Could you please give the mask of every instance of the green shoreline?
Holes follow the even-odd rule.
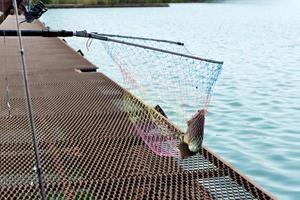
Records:
[[[50,9],[71,8],[118,8],[137,7],[169,7],[169,4],[167,3],[129,3],[119,4],[115,3],[117,4],[98,4],[94,5],[82,4],[47,4],[46,7]]]
[[[42,0],[47,6],[47,7],[51,9],[60,8],[98,8],[125,7],[169,7],[169,3],[199,3],[220,1],[222,0]]]

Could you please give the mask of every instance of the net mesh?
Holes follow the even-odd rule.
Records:
[[[163,110],[162,115],[144,110],[145,114],[149,115],[146,122],[142,117],[136,118],[141,111],[137,110],[133,107],[126,106],[126,111],[135,125],[136,131],[153,152],[161,156],[165,156],[180,157],[179,145],[184,139],[184,133],[175,133],[167,127],[161,125],[161,119],[169,120],[179,127],[183,130],[188,129],[188,121],[200,111],[206,111],[209,103],[213,88],[222,69],[222,63],[193,57],[190,53],[184,46],[173,43],[127,38],[121,38],[122,41],[169,51],[172,53],[165,52],[107,41],[102,42],[105,49],[119,68],[124,80],[124,87],[140,99],[143,100],[150,109],[154,107],[163,108],[158,110]],[[201,137],[198,146],[202,143],[202,135],[196,132],[193,137],[197,136]],[[162,117],[165,113],[168,119]],[[197,121],[198,126],[201,126],[199,121]],[[124,99],[125,103],[128,100]]]

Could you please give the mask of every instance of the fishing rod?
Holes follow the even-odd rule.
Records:
[[[87,32],[86,30],[82,31],[78,31],[56,30],[21,30],[22,37],[77,37],[101,40],[102,41],[117,43],[125,45],[132,46],[149,50],[165,53],[183,57],[212,63],[219,64],[223,64],[223,62],[210,59],[207,59],[196,56],[185,54],[159,48],[144,45],[132,42],[122,41],[124,40],[116,39],[111,37],[126,38],[142,40],[148,40],[166,43],[183,46],[185,44],[184,43],[166,40],[156,39],[150,38],[136,37],[132,36],[114,35],[107,34],[92,32]],[[18,34],[16,30],[0,30],[0,36],[17,36]]]
[[[37,135],[36,127],[33,115],[33,113],[31,97],[29,86],[27,71],[27,67],[25,59],[25,52],[22,39],[22,33],[20,27],[21,22],[19,22],[18,8],[19,6],[17,0],[12,0],[14,13],[15,14],[17,30],[15,30],[15,35],[18,36],[19,50],[21,63],[22,67],[22,71],[24,83],[24,87],[26,99],[27,108],[28,112],[28,117],[30,125],[34,150],[34,151],[36,162],[34,169],[35,169],[38,177],[38,182],[40,190],[41,199],[44,200],[46,199],[46,195],[44,181],[44,177],[42,169],[39,146]],[[42,6],[38,5],[39,8],[35,7],[35,6],[30,10],[25,10],[26,21],[27,20],[33,20],[41,16],[33,15],[38,11],[40,11],[41,7]],[[27,15],[26,17],[26,13],[27,11]],[[36,10],[31,10],[34,9]]]

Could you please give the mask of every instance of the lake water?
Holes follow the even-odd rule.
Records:
[[[54,29],[86,30],[108,33],[143,36],[183,41],[192,52],[207,58],[212,58],[224,61],[224,69],[215,87],[207,118],[205,138],[204,143],[247,175],[280,199],[300,199],[300,43],[300,1],[296,0],[253,0],[251,1],[231,1],[215,4],[173,4],[168,8],[120,8],[98,9],[65,9],[49,10],[42,18],[46,25]],[[122,80],[120,74],[104,51],[101,43],[94,41],[89,51],[85,47],[86,40],[78,39],[67,39],[68,43],[75,49],[81,49],[85,53],[85,57],[98,66],[100,70],[116,81]]]

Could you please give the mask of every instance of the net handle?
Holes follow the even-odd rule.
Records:
[[[167,43],[177,45],[184,46],[184,43],[175,41],[159,39],[151,38],[140,37],[132,36],[121,35],[113,34],[108,34],[93,32],[95,34],[101,35],[107,37],[115,37],[120,38],[133,39],[142,40],[151,41]]]
[[[164,53],[170,54],[193,59],[207,62],[212,63],[221,64],[222,66],[223,62],[222,61],[218,61],[210,59],[207,59],[191,55],[184,54],[167,50],[162,49],[148,46],[138,44],[115,39],[110,38],[97,33],[89,33],[85,31],[74,32],[74,36],[79,37],[92,38],[104,41],[117,43],[126,45],[131,46],[147,49]]]

